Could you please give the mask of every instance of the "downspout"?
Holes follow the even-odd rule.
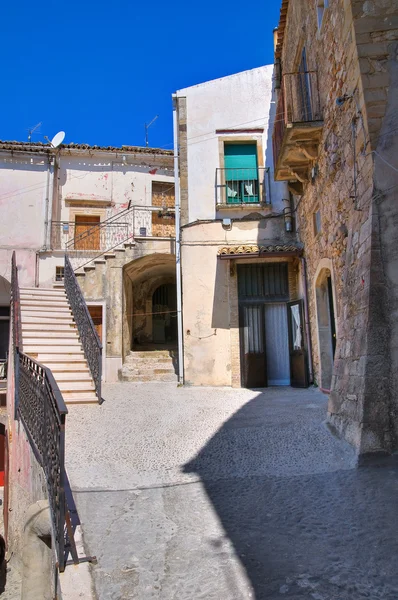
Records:
[[[306,259],[303,256],[301,259],[302,272],[302,276],[304,295],[304,313],[307,342],[308,350],[308,357],[309,379],[310,383],[313,383],[314,379],[313,374],[312,344],[311,340],[309,322],[308,296],[307,275]]]
[[[176,94],[173,94],[173,131],[174,153],[174,170],[175,192],[175,215],[176,273],[177,310],[178,344],[178,378],[179,384],[183,384],[184,380],[183,349],[183,334],[182,311],[182,286],[181,263],[181,241],[180,218],[180,193],[179,170],[179,156],[178,133],[178,107]]]
[[[45,210],[45,226],[43,246],[42,250],[45,251],[50,247],[49,238],[51,233],[50,226],[52,215],[53,188],[53,157],[50,155],[48,155],[48,165],[46,187]],[[50,188],[51,190],[51,203],[50,200]]]

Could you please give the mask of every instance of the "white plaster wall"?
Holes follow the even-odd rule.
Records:
[[[221,168],[219,153],[219,137],[228,137],[232,140],[237,136],[255,140],[262,140],[264,152],[264,166],[271,168],[271,197],[273,210],[279,211],[283,209],[282,198],[286,198],[286,185],[282,182],[274,182],[273,173],[272,142],[272,132],[275,115],[275,101],[272,88],[273,65],[268,65],[190,87],[178,91],[177,96],[186,97],[187,109],[188,180],[189,220],[222,218],[222,214],[216,214],[215,189],[216,168]],[[241,133],[217,135],[215,130],[264,128],[264,134]]]
[[[2,152],[0,158],[0,275],[11,281],[11,261],[12,251],[16,250],[17,265],[19,266],[19,280],[21,286],[31,286],[35,283],[36,252],[44,245],[45,211],[47,187],[48,160],[46,156],[37,156],[29,154],[12,154],[8,152]]]
[[[115,155],[93,156],[87,154],[66,156],[62,155],[60,162],[59,188],[62,201],[61,220],[69,220],[69,201],[74,200],[91,201],[104,201],[104,206],[112,204],[112,213],[125,209],[131,200],[132,205],[145,206],[151,206],[152,188],[152,182],[170,182],[171,186],[174,181],[173,170],[159,167],[159,159],[144,155],[146,159],[138,159],[127,154],[124,163],[122,157],[115,159]],[[158,170],[153,174],[149,173],[154,168]]]

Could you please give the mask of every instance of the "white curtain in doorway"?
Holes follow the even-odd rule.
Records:
[[[275,304],[265,304],[265,322],[266,350],[268,385],[273,386],[279,386],[290,385],[290,360],[288,338],[288,328],[286,303],[279,303]]]
[[[302,346],[301,323],[300,308],[298,304],[296,304],[291,306],[291,311],[293,319],[292,318],[293,340],[294,350],[301,350]]]

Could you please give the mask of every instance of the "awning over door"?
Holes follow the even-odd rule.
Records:
[[[269,245],[265,246],[253,245],[227,246],[220,248],[218,252],[218,258],[222,260],[225,259],[237,259],[266,257],[277,256],[302,256],[303,248],[297,245],[289,245],[285,244],[283,245]]]

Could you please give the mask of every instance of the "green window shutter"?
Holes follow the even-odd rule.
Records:
[[[224,144],[224,151],[225,180],[228,181],[257,180],[257,144]]]

